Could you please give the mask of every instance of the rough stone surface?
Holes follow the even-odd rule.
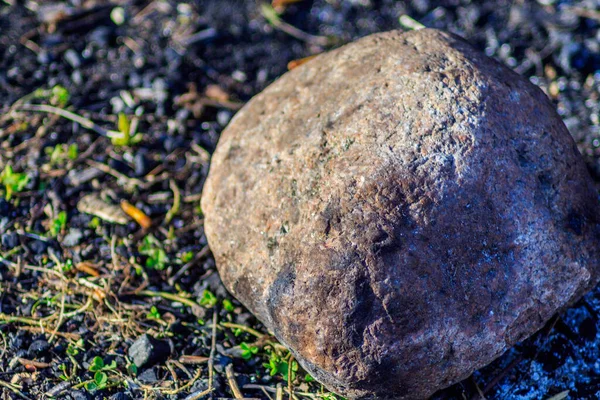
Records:
[[[464,378],[540,328],[554,313],[570,304],[598,282],[600,273],[600,206],[592,183],[573,141],[549,100],[539,89],[505,67],[478,52],[460,38],[435,30],[426,29],[407,33],[391,32],[373,35],[323,55],[291,71],[250,101],[231,121],[216,150],[202,200],[206,233],[224,283],[278,337],[313,376],[337,393],[356,398],[418,399]]]

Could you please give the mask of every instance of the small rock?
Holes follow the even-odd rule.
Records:
[[[65,247],[71,247],[75,246],[79,243],[83,236],[83,234],[81,230],[76,228],[69,229],[69,232],[66,234],[62,240],[62,245]]]
[[[158,380],[155,368],[154,367],[143,370],[137,377],[140,382],[146,383],[148,384],[157,382]]]
[[[218,121],[219,125],[224,126],[230,121],[231,117],[231,112],[224,110],[217,112],[217,123]]]
[[[70,64],[72,68],[76,69],[80,67],[81,63],[79,55],[72,49],[68,49],[65,53],[64,56],[65,60]]]
[[[205,230],[224,285],[266,325],[314,378],[347,398],[420,399],[463,379],[542,327],[553,315],[578,299],[600,280],[600,204],[583,161],[570,134],[543,92],[519,75],[477,51],[457,36],[430,29],[375,34],[320,56],[292,70],[251,100],[234,118],[220,138],[203,192],[202,207],[205,214]]]
[[[48,243],[41,240],[32,240],[28,245],[29,249],[36,255],[40,255],[45,253],[48,247]]]
[[[11,206],[10,203],[3,198],[0,198],[0,217],[8,217],[11,210]]]
[[[126,394],[122,392],[120,392],[113,394],[110,398],[110,400],[128,400],[132,399]]]
[[[218,354],[218,355],[215,356],[214,361],[214,367],[217,372],[223,374],[225,373],[225,368],[234,361],[229,357]]]
[[[79,390],[71,390],[67,395],[67,399],[74,400],[87,400],[90,398],[86,392]]]
[[[41,355],[46,352],[50,349],[50,344],[44,339],[38,339],[31,343],[31,344],[28,349],[28,352],[33,355],[37,356]]]
[[[135,365],[139,368],[147,367],[155,364],[164,362],[169,356],[171,352],[171,345],[166,341],[156,339],[146,333],[137,339],[130,347],[128,351],[128,355],[133,361]]]
[[[8,250],[12,249],[20,245],[18,234],[14,232],[9,232],[11,233],[7,233],[2,236],[1,241],[2,247]]]
[[[68,172],[66,181],[70,186],[78,187],[87,182],[99,177],[103,175],[103,172],[101,170],[91,167],[81,170],[77,170],[73,169]]]
[[[141,151],[137,151],[133,158],[135,176],[140,177],[146,175],[149,171],[149,163],[145,152]]]

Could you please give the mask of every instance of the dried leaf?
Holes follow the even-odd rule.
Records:
[[[51,366],[53,364],[49,363],[41,362],[27,359],[23,358],[18,358],[18,362],[26,368],[26,369],[31,370],[47,368]]]
[[[183,355],[179,357],[179,362],[183,364],[192,364],[192,365],[205,363],[209,361],[209,357],[190,355]]]
[[[100,274],[99,272],[94,265],[88,262],[84,261],[76,264],[75,267],[78,271],[85,273],[94,277],[98,277]]]
[[[272,0],[272,7],[274,8],[278,8],[285,7],[289,5],[303,1],[304,0]]]
[[[229,94],[223,90],[220,86],[212,84],[211,85],[207,85],[205,92],[206,97],[221,102],[225,102],[229,101]]]
[[[152,221],[150,217],[149,217],[142,211],[124,199],[121,203],[122,210],[139,224],[143,229],[147,229],[151,227]]]
[[[299,59],[290,61],[287,65],[288,70],[292,70],[297,67],[309,61],[317,56],[318,55],[313,55]]]

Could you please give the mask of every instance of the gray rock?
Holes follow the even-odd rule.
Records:
[[[78,245],[81,240],[83,236],[83,234],[81,230],[76,228],[71,228],[67,234],[66,234],[62,240],[62,245],[65,247],[72,247]]]
[[[159,380],[158,379],[156,371],[156,367],[152,367],[147,369],[140,373],[137,377],[139,381],[148,384],[155,383]]]
[[[207,236],[224,285],[262,321],[312,375],[330,389],[350,398],[419,399],[463,379],[542,327],[547,320],[598,283],[600,264],[600,206],[593,184],[572,139],[551,103],[537,87],[502,65],[484,56],[458,37],[435,30],[425,29],[406,33],[392,32],[373,35],[318,57],[291,71],[251,100],[232,120],[215,150],[202,201]]]
[[[137,367],[140,368],[148,367],[158,363],[164,362],[169,356],[171,352],[171,345],[166,341],[156,339],[146,333],[137,339],[130,347],[128,351],[129,356]]]

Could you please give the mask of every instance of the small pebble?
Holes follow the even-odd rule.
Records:
[[[141,372],[138,376],[138,380],[144,383],[154,383],[158,381],[157,375],[154,367],[145,370]]]
[[[39,240],[34,240],[28,244],[29,249],[35,254],[40,255],[46,252],[48,245],[46,242]]]
[[[171,347],[167,341],[159,340],[154,338],[148,334],[144,334],[137,339],[130,347],[128,353],[129,357],[133,360],[134,364],[139,368],[150,366],[159,363],[164,362],[169,356],[171,352]]]
[[[224,356],[223,356],[219,354],[215,356],[214,363],[214,367],[217,372],[222,374],[225,373],[225,368],[230,364],[233,362],[232,358]]]
[[[224,110],[217,112],[217,121],[222,127],[226,126],[231,118],[231,112]]]
[[[32,354],[37,356],[41,355],[46,352],[50,348],[50,344],[44,339],[38,339],[31,343],[31,344],[28,349],[28,352]]]
[[[146,175],[149,169],[149,165],[148,160],[146,156],[146,153],[142,151],[139,151],[135,153],[133,160],[134,166],[135,176],[140,177]]]
[[[83,236],[83,232],[79,229],[73,228],[75,229],[70,229],[69,231],[62,240],[62,245],[65,247],[72,247],[77,245],[80,241]]]
[[[129,400],[130,398],[128,395],[122,392],[119,392],[114,394],[108,399],[113,400]]]
[[[8,217],[11,207],[10,203],[5,200],[4,198],[0,198],[0,217]]]
[[[66,61],[70,64],[72,68],[76,69],[80,67],[81,65],[80,57],[79,56],[73,49],[70,49],[65,52],[64,57]]]
[[[4,234],[1,239],[1,243],[4,248],[8,250],[10,250],[16,247],[20,244],[19,239],[17,233],[13,232],[9,232],[11,233]]]
[[[68,393],[67,398],[67,399],[76,400],[88,400],[90,399],[89,395],[85,392],[81,390],[73,390]]]

